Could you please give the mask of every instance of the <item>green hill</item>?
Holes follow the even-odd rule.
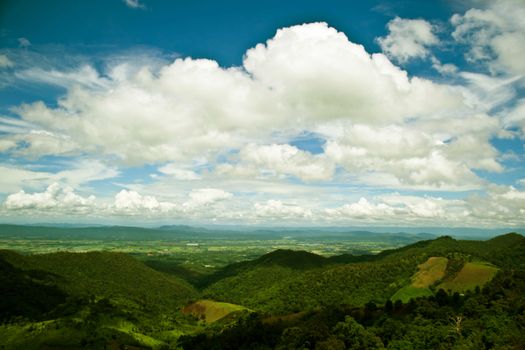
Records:
[[[203,276],[197,284],[201,287],[205,287],[226,278],[238,275],[244,272],[259,268],[275,268],[276,271],[294,270],[295,272],[289,271],[291,274],[296,273],[300,273],[301,271],[321,267],[333,263],[333,261],[329,259],[319,255],[304,251],[297,251],[291,250],[279,249],[263,255],[256,259],[232,264],[225,267],[211,275],[207,276]]]
[[[285,313],[311,309],[323,306],[345,304],[360,306],[373,299],[376,303],[384,303],[397,292],[411,284],[411,278],[418,270],[418,265],[422,264],[430,257],[443,257],[437,262],[452,261],[484,261],[501,268],[524,266],[525,258],[525,238],[517,234],[507,234],[488,241],[456,240],[447,236],[433,240],[417,242],[402,248],[386,251],[375,255],[335,257],[328,259],[309,253],[293,251],[278,251],[264,255],[254,261],[227,266],[209,279],[204,295],[209,298],[243,305],[256,310],[272,313]],[[437,282],[437,279],[424,288],[405,290],[403,300],[407,301],[411,297],[434,295],[427,287]],[[484,284],[488,279],[476,283]],[[446,265],[440,264],[440,269]]]
[[[3,318],[10,319],[11,323],[0,325],[0,344],[7,349],[41,349],[88,348],[93,349],[118,348],[155,349],[166,348],[166,341],[181,334],[185,326],[180,311],[183,306],[198,297],[197,291],[185,281],[151,269],[129,255],[118,253],[99,252],[81,253],[56,253],[24,256],[10,251],[0,251],[1,284],[0,289],[2,297],[0,303]],[[23,316],[13,320],[13,316]]]
[[[176,307],[197,296],[195,289],[187,282],[172,276],[151,269],[129,255],[118,253],[100,252],[78,253],[69,253],[65,252],[24,256],[8,251],[1,251],[0,256],[17,268],[26,271],[37,270],[56,276],[56,284],[68,294],[80,296],[94,296],[98,298],[121,298],[129,300],[139,305],[146,305],[163,307],[167,306]]]

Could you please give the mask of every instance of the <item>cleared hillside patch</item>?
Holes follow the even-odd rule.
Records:
[[[190,314],[205,322],[210,323],[217,321],[227,316],[232,313],[240,311],[247,310],[245,307],[239,305],[222,302],[219,302],[211,300],[200,300],[185,307],[182,311],[186,314]]]
[[[436,283],[445,276],[445,272],[447,267],[448,259],[444,257],[430,257],[427,261],[422,264],[418,266],[419,271],[413,276],[411,286],[415,288],[427,288]]]
[[[433,294],[429,287],[435,284],[444,278],[448,262],[448,259],[443,257],[430,257],[423,263],[418,265],[418,271],[412,276],[410,285],[405,286],[397,291],[390,299],[393,301],[400,300],[404,303],[406,303],[412,299],[420,297],[425,297],[432,296]]]
[[[441,283],[438,287],[447,291],[458,292],[475,289],[477,286],[481,287],[492,279],[498,271],[497,267],[481,262],[467,262],[456,276],[452,279]]]

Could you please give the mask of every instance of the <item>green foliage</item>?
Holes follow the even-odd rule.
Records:
[[[344,322],[337,323],[333,330],[334,335],[345,343],[346,349],[374,349],[383,348],[383,345],[380,339],[372,333],[368,331],[351,317],[347,315]]]
[[[44,318],[46,314],[65,301],[66,294],[53,284],[54,276],[41,271],[24,271],[16,268],[0,257],[0,323],[8,320],[16,316],[37,320]]]
[[[370,304],[360,308],[350,308],[343,306],[332,308],[323,308],[303,314],[299,317],[286,318],[279,321],[274,318],[269,319],[259,315],[251,314],[249,322],[241,321],[226,329],[214,330],[209,329],[191,336],[186,336],[180,344],[185,349],[225,349],[248,348],[248,344],[254,348],[299,349],[399,349],[509,349],[519,348],[525,342],[525,271],[502,271],[478,293],[470,292],[463,296],[456,294],[451,295],[441,290],[434,296],[413,300],[408,304],[396,304],[387,312]]]
[[[404,303],[408,302],[412,299],[423,297],[427,297],[435,294],[428,288],[417,288],[409,285],[402,288],[395,293],[390,299],[394,301],[400,300]]]
[[[198,295],[195,289],[187,282],[151,269],[130,256],[122,253],[93,252],[85,253],[73,253],[62,252],[58,253],[23,256],[15,254],[6,254],[5,258],[19,268],[25,270],[32,270],[37,269],[58,277],[55,282],[70,295],[94,295],[98,297],[117,298],[125,298],[141,306],[156,307],[179,307]]]
[[[514,255],[514,249],[520,250],[525,243],[525,239],[519,235],[510,234],[498,239],[489,241],[458,241],[446,236],[435,240],[418,242],[406,247],[381,253],[375,256],[367,256],[360,258],[358,263],[337,264],[338,259],[315,258],[314,254],[286,251],[277,251],[250,262],[233,264],[213,275],[208,281],[209,286],[203,291],[206,297],[242,305],[264,312],[275,314],[282,314],[342,304],[361,306],[371,299],[383,303],[391,297],[407,302],[410,298],[433,295],[429,288],[419,288],[407,287],[407,282],[417,270],[417,266],[432,256],[451,256],[453,262],[446,265],[445,276],[452,278],[461,264],[457,257],[473,259],[487,259],[487,261],[506,261],[502,256],[506,254]],[[525,258],[519,257],[515,261],[519,263]],[[480,285],[488,280],[483,280]]]

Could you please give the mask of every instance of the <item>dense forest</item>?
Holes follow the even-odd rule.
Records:
[[[326,257],[303,251],[277,250],[254,259],[231,264],[211,274],[198,274],[151,259],[142,261],[123,253],[97,252],[23,255],[9,250],[0,251],[0,349],[341,349],[523,349],[525,342],[525,237],[511,233],[485,241],[457,240],[447,237],[423,241],[376,254],[354,255],[348,254]]]

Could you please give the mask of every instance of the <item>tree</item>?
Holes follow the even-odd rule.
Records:
[[[345,343],[346,349],[375,349],[384,347],[380,339],[376,336],[369,332],[361,325],[350,316],[346,316],[344,322],[338,322],[333,331],[336,336]]]

